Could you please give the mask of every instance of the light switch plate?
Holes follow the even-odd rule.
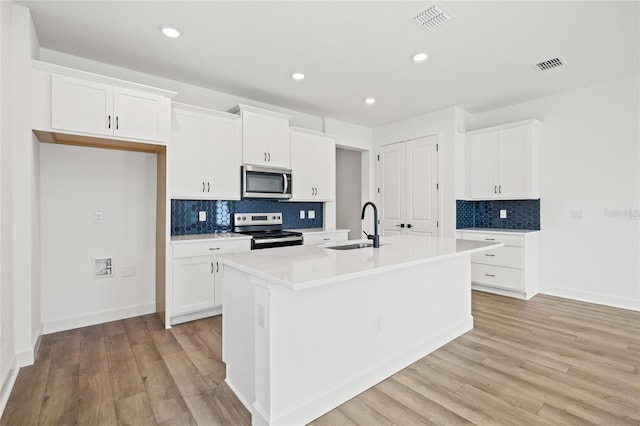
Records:
[[[308,213],[308,218],[311,219],[315,219],[315,210],[309,210]]]
[[[578,220],[582,220],[583,218],[583,210],[576,209],[572,209],[570,213],[571,213],[571,219]]]
[[[199,221],[202,222],[206,221],[206,211],[199,211]]]
[[[507,218],[507,210],[505,209],[501,209],[499,214],[501,219]]]
[[[300,219],[305,219],[305,212],[304,210],[300,210],[299,215]]]

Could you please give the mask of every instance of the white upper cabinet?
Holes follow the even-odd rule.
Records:
[[[108,136],[118,139],[134,139],[147,142],[157,142],[166,143],[170,108],[170,101],[162,95],[64,75],[51,74],[51,129],[68,133]]]
[[[475,200],[506,199],[539,199],[539,134],[541,123],[535,119],[473,131],[467,134],[467,179],[468,199]]]
[[[292,201],[331,201],[335,199],[336,190],[335,173],[336,164],[335,141],[333,136],[309,130],[297,128],[291,128],[291,159],[293,178]]]
[[[237,115],[174,103],[172,127],[172,136],[170,148],[171,186],[170,192],[173,199],[201,199],[234,200],[240,199],[241,134],[240,119]]]
[[[290,138],[289,133],[289,121],[292,117],[288,115],[274,112],[244,105],[239,105],[230,112],[240,113],[242,120],[242,163],[247,164],[276,167],[290,169],[291,165]]]

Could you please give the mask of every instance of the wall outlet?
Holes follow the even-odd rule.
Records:
[[[315,219],[315,210],[309,210],[308,213],[308,218],[311,219]]]
[[[99,211],[95,211],[94,214],[93,220],[94,224],[102,224],[103,222],[103,212]]]
[[[583,218],[583,210],[579,209],[572,209],[570,213],[571,217],[571,219],[576,220],[582,220]]]
[[[300,210],[299,215],[300,219],[305,219],[305,210]]]
[[[206,221],[206,211],[199,211],[199,213],[198,218],[200,222],[202,222]]]
[[[122,269],[121,273],[122,277],[132,277],[136,275],[136,266],[134,265],[126,265],[122,267]]]
[[[380,314],[374,316],[374,325],[373,330],[374,334],[377,334],[381,332],[382,330],[382,315],[378,315]]]
[[[631,209],[630,212],[630,219],[633,220],[640,220],[640,209]]]
[[[499,213],[499,217],[503,219],[506,218],[507,218],[507,210],[505,209],[501,209]]]

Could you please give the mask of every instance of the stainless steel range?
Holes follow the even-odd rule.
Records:
[[[236,213],[234,216],[234,232],[252,236],[251,245],[251,250],[258,249],[299,245],[303,245],[303,238],[302,233],[282,230],[282,213]]]

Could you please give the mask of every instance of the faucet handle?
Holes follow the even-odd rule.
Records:
[[[367,238],[368,239],[373,239],[374,237],[373,235],[369,234],[367,234],[363,229],[363,233]]]

